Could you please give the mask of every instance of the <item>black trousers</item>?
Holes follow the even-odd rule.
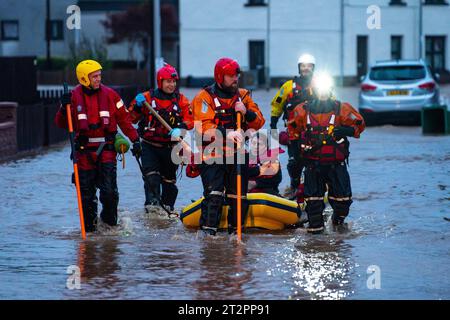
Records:
[[[98,163],[95,170],[79,170],[80,188],[82,200],[85,228],[86,232],[96,231],[98,207],[97,189],[100,189],[100,201],[102,204],[102,211],[100,215],[103,222],[113,226],[117,225],[117,210],[119,199],[119,195],[117,185],[117,174],[116,163]]]
[[[179,166],[172,162],[171,156],[172,148],[170,147],[157,147],[144,142],[142,144],[142,164],[144,172],[145,205],[156,204],[161,200],[164,205],[167,205],[173,208],[175,204],[178,193],[178,189],[176,185],[176,172]]]
[[[300,183],[300,179],[304,166],[304,164],[300,155],[300,140],[291,140],[287,147],[288,151],[289,161],[288,159],[287,170],[290,177],[290,184],[293,189],[297,189],[297,188]]]
[[[322,214],[325,208],[325,204],[323,198],[328,186],[328,199],[330,204],[333,209],[333,214],[332,219],[334,224],[342,224],[349,213],[349,209],[352,202],[352,193],[350,179],[346,165],[343,161],[342,163],[325,164],[312,163],[308,164],[305,168],[304,195],[306,202],[306,211],[308,215],[310,228],[316,228],[323,227],[324,223]]]
[[[204,190],[204,198],[201,207],[200,227],[219,228],[224,200],[230,207],[227,218],[229,231],[237,227],[237,164],[202,164],[200,167],[202,183]],[[248,157],[246,157],[245,164],[241,164],[241,186],[242,196],[246,196],[241,201],[241,225],[244,225],[248,209],[248,201],[246,197],[248,189]]]

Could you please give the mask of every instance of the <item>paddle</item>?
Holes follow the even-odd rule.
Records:
[[[66,104],[66,112],[68,124],[69,136],[71,146],[72,156],[74,171],[74,175],[76,188],[78,204],[82,239],[85,240],[86,238],[83,209],[82,205],[81,196],[78,168],[75,151],[75,141],[74,143],[75,135],[73,129],[72,118],[70,104]],[[68,87],[67,83],[64,83],[64,94],[68,94]]]
[[[159,122],[169,131],[173,130],[172,129],[172,128],[159,114],[147,101],[144,101],[143,103],[152,115],[156,117]],[[177,140],[182,143],[183,146],[190,155],[192,151],[192,150],[187,142],[180,138],[177,139]]]
[[[241,174],[242,174],[241,170],[241,166],[238,161],[239,157],[238,155],[237,160],[237,165],[236,169],[237,175],[237,231],[238,241],[241,241],[242,237],[241,223],[242,209],[242,201],[241,197],[242,193],[241,186]],[[242,116],[240,112],[238,112],[237,115],[237,130],[239,131],[241,130],[241,126]],[[239,153],[241,148],[241,144],[239,141],[237,144],[237,152]]]

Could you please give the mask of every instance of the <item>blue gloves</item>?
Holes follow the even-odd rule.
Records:
[[[181,136],[182,132],[180,128],[176,128],[172,129],[169,133],[169,135],[175,139],[177,139],[181,138]]]
[[[141,93],[139,93],[135,98],[136,104],[138,107],[142,107],[144,103],[146,100],[145,96]]]

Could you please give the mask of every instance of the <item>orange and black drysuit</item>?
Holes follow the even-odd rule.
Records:
[[[304,187],[304,195],[310,228],[317,229],[323,228],[324,195],[328,185],[328,200],[333,209],[332,221],[335,225],[342,224],[349,211],[352,200],[352,194],[349,176],[346,165],[349,154],[349,143],[347,137],[359,138],[365,127],[364,118],[349,104],[330,99],[321,102],[317,99],[297,106],[294,110],[294,120],[289,124],[295,128],[295,133],[300,137],[301,153],[306,163]]]
[[[154,205],[159,204],[159,200],[173,211],[178,192],[176,184],[176,173],[178,165],[173,163],[171,156],[172,148],[177,142],[172,140],[168,130],[163,126],[157,118],[152,115],[145,105],[138,107],[134,99],[130,105],[129,109],[133,122],[138,124],[138,130],[142,143],[142,164],[144,173],[145,205]],[[172,94],[167,94],[159,88],[151,91],[147,91],[143,93],[149,105],[173,128],[179,128],[189,130],[193,128],[193,116],[189,106],[189,100],[182,94],[176,91]]]
[[[287,145],[289,158],[287,166],[288,173],[290,177],[290,184],[292,189],[296,191],[300,182],[300,178],[304,165],[299,153],[299,138],[296,134],[294,128],[288,124],[293,120],[293,109],[299,104],[313,99],[313,91],[310,84],[311,82],[311,77],[302,77],[300,76],[286,82],[283,85],[274,97],[271,103],[272,108],[271,113],[271,129],[277,129],[278,119],[282,116],[286,124],[289,137],[289,144]]]
[[[95,231],[97,223],[97,202],[96,189],[100,188],[100,198],[103,208],[101,215],[101,220],[112,226],[117,225],[117,209],[119,198],[117,185],[116,162],[117,153],[114,148],[114,140],[119,126],[126,136],[133,142],[138,141],[139,137],[137,131],[132,125],[130,116],[118,94],[109,87],[102,85],[96,90],[79,85],[72,90],[71,103],[71,112],[75,137],[75,156],[79,167],[80,187],[82,198],[85,226],[87,232]],[[61,107],[56,115],[55,122],[58,127],[64,128],[68,126],[65,106]]]
[[[257,130],[261,128],[265,122],[264,118],[258,106],[252,99],[248,90],[240,89],[235,93],[226,92],[215,84],[200,91],[198,95],[192,101],[194,120],[201,122],[197,134],[202,135],[203,147],[204,152],[210,141],[214,141],[220,135],[225,143],[227,130],[237,130],[237,114],[235,110],[235,105],[240,99],[247,109],[242,121],[242,130],[252,129]],[[237,225],[237,178],[237,153],[223,145],[222,153],[203,154],[203,160],[200,169],[205,198],[202,203],[202,212],[200,222],[202,228],[216,231],[220,223],[221,216],[224,199],[224,194],[231,208],[228,214],[229,231],[233,231]],[[245,157],[245,164],[241,164],[242,180],[242,223],[244,223],[248,206],[246,196],[248,185],[248,153]],[[231,159],[233,164],[227,164],[226,158]]]

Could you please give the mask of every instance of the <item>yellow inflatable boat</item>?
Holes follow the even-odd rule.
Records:
[[[249,193],[247,196],[249,203],[249,210],[245,224],[245,228],[261,228],[271,230],[282,230],[288,225],[296,224],[299,220],[300,209],[297,202],[289,200],[265,193]],[[198,228],[201,214],[201,204],[203,197],[183,209],[180,218],[185,226],[188,227]],[[221,220],[219,228],[223,229],[227,228],[227,214],[229,206],[223,205]]]

